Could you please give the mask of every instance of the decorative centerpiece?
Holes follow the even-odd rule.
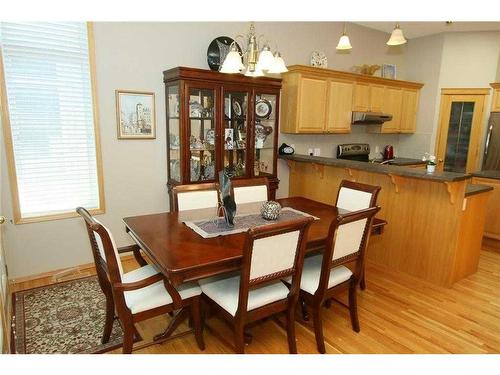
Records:
[[[230,176],[226,171],[219,171],[219,186],[220,191],[219,191],[221,203],[220,209],[222,209],[223,215],[226,222],[229,226],[234,226],[234,219],[236,212],[236,205],[234,200],[230,193],[231,189],[231,185]]]
[[[281,211],[281,206],[278,202],[272,201],[268,201],[264,203],[263,204],[261,208],[261,214],[264,219],[269,220],[274,220],[278,219],[279,216]]]

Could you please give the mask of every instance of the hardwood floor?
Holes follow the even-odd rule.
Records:
[[[458,282],[450,289],[432,285],[409,276],[385,269],[372,263],[367,263],[367,291],[360,291],[358,304],[361,332],[357,334],[351,328],[348,310],[335,302],[324,314],[324,332],[327,353],[500,353],[500,253],[482,250],[478,273]],[[233,353],[233,349],[223,342],[232,343],[232,335],[226,325],[215,316],[207,320],[210,328],[204,331],[206,350],[202,352],[198,349],[193,335],[188,335],[175,340],[136,351],[136,353]],[[285,331],[282,327],[284,316],[259,323],[252,328],[253,342],[246,347],[246,353],[287,353],[288,349]],[[317,353],[314,335],[308,324],[296,323],[298,353]],[[161,317],[140,323],[138,327],[145,340],[150,340],[153,335],[163,330],[170,318]],[[346,295],[340,295],[339,299],[346,303]],[[127,261],[124,268],[130,268],[131,261]],[[179,329],[188,329],[185,325]],[[122,351],[118,348],[114,353]]]

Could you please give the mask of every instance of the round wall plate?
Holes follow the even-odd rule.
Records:
[[[327,58],[324,52],[320,51],[313,51],[311,55],[310,65],[314,67],[327,68],[328,63]]]
[[[214,39],[209,45],[207,51],[207,62],[211,70],[215,71],[219,71],[222,64],[227,54],[229,53],[231,44],[234,40],[232,38],[225,36],[221,36]],[[242,51],[237,42],[236,46],[240,54]]]

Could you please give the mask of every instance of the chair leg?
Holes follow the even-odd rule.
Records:
[[[123,322],[123,344],[122,353],[125,354],[131,354],[132,352],[133,345],[134,331],[133,323],[129,322]]]
[[[244,354],[245,338],[244,330],[244,326],[242,323],[238,322],[235,325],[234,329],[235,337],[235,352],[238,354]]]
[[[365,274],[365,270],[363,267],[363,269],[360,282],[360,286],[361,290],[365,290],[366,288]]]
[[[289,352],[291,354],[297,354],[296,336],[295,333],[295,304],[294,304],[288,308],[287,317],[287,336],[288,340]]]
[[[106,313],[104,330],[101,342],[105,344],[109,342],[112,331],[115,313],[114,301],[113,300],[112,296],[110,296],[106,295]]]
[[[191,306],[191,318],[194,328],[194,332],[197,343],[200,350],[205,350],[205,346],[203,336],[202,324],[201,320],[200,301],[200,297],[194,297]]]
[[[358,318],[357,305],[357,290],[356,283],[352,281],[351,282],[349,288],[349,308],[352,327],[352,329],[356,332],[360,332],[360,327]]]
[[[320,303],[313,306],[313,311],[314,329],[317,346],[318,351],[322,354],[326,352],[325,348],[323,332],[322,323],[322,303]]]

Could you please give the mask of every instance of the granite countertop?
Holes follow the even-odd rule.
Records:
[[[483,171],[479,171],[472,173],[471,172],[472,176],[484,178],[495,179],[500,180],[500,171],[498,170],[485,170]]]
[[[493,187],[491,186],[479,184],[467,184],[466,187],[465,193],[465,197],[493,190]]]
[[[302,162],[307,162],[328,165],[341,168],[347,168],[382,174],[389,174],[441,182],[452,182],[465,180],[471,178],[470,174],[447,172],[441,172],[427,173],[425,169],[415,168],[411,168],[395,165],[389,165],[340,159],[305,155],[295,154],[293,155],[279,155],[280,159]]]

